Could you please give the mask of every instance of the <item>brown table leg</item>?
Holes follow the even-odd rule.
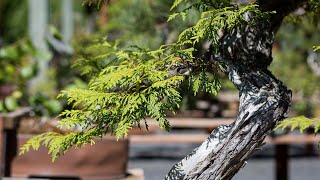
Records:
[[[276,170],[276,180],[288,180],[288,145],[284,144],[279,144],[275,146],[275,152]]]
[[[309,156],[312,156],[316,154],[316,151],[314,147],[314,144],[306,144],[305,147],[305,154]],[[306,131],[307,134],[314,134],[314,128],[308,128]]]
[[[3,135],[4,123],[3,119],[0,115],[0,180],[4,175],[4,166],[5,168],[3,160],[4,154],[4,149],[5,149],[3,145],[3,141],[4,139]]]
[[[10,177],[11,175],[11,168],[12,162],[14,158],[17,154],[17,132],[14,128],[13,130],[5,130],[3,134],[4,134],[5,144],[4,155],[5,153],[4,162],[4,177]]]
[[[22,108],[14,112],[11,112],[7,114],[0,114],[0,180],[2,176],[3,177],[10,177],[11,175],[11,165],[14,158],[17,154],[17,130],[19,126],[19,121],[20,121],[22,117],[27,117],[31,110],[31,108],[25,107],[27,108]]]

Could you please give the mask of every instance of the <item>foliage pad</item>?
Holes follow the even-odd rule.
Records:
[[[128,130],[148,116],[154,118],[162,129],[169,130],[170,126],[165,116],[166,111],[174,112],[181,100],[179,85],[187,79],[195,95],[200,89],[216,95],[220,87],[219,81],[211,76],[220,65],[216,60],[205,60],[198,57],[194,57],[196,45],[205,40],[210,41],[212,50],[218,49],[219,43],[219,31],[227,30],[246,22],[244,18],[245,13],[255,13],[259,17],[267,17],[269,13],[260,13],[256,4],[249,4],[242,7],[231,5],[229,1],[222,0],[220,1],[197,1],[189,7],[169,18],[171,20],[181,15],[183,17],[188,15],[188,11],[193,8],[203,13],[196,24],[181,33],[177,42],[161,46],[159,49],[153,50],[141,49],[137,47],[132,47],[125,49],[118,49],[116,45],[107,41],[97,42],[92,48],[105,47],[108,51],[94,57],[86,57],[79,61],[78,65],[84,68],[84,73],[91,75],[88,89],[76,89],[63,91],[58,97],[65,96],[75,109],[65,111],[60,114],[61,120],[58,127],[70,128],[77,127],[81,130],[66,134],[46,133],[31,138],[21,149],[21,154],[27,152],[30,148],[37,149],[42,145],[48,147],[53,159],[64,153],[73,145],[80,146],[87,143],[93,143],[93,138],[100,137],[110,132],[118,138],[128,135]],[[95,66],[102,59],[109,59],[106,67]],[[173,8],[184,1],[176,0]]]
[[[292,131],[297,128],[298,129],[300,130],[300,134],[301,133],[308,128],[312,126],[314,127],[314,133],[318,133],[320,129],[320,119],[316,118],[310,119],[304,116],[298,116],[296,117],[295,117],[283,120],[275,129],[281,129],[290,128],[291,132]]]

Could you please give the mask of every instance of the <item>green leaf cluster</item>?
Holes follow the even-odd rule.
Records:
[[[87,48],[79,50],[77,52],[80,57],[76,59],[76,60],[73,64],[73,66],[81,71],[81,75],[84,75],[90,77],[97,76],[104,67],[113,65],[117,65],[118,63],[115,53],[115,51],[117,51],[119,43],[120,42],[116,41],[113,43],[108,43],[107,38],[102,38],[94,37],[94,40],[88,38],[92,38],[93,37],[81,36],[81,40],[77,43],[83,44],[87,46]]]
[[[217,48],[219,36],[218,31],[227,30],[245,22],[243,13],[254,12],[259,17],[263,17],[269,13],[258,12],[257,5],[249,4],[239,8],[234,5],[230,5],[229,1],[196,1],[194,5],[177,14],[187,16],[190,8],[195,8],[203,13],[196,24],[185,30],[180,34],[177,42],[160,46],[157,50],[144,49],[137,47],[119,48],[116,43],[110,43],[105,40],[95,42],[97,44],[88,48],[94,51],[104,46],[106,51],[92,57],[90,53],[79,61],[76,65],[83,68],[83,73],[90,75],[90,81],[87,89],[72,89],[63,91],[58,97],[65,97],[74,109],[65,111],[60,114],[59,128],[75,128],[79,130],[65,135],[53,133],[45,133],[32,138],[22,147],[21,155],[31,148],[38,149],[41,144],[48,147],[53,159],[64,153],[73,145],[77,147],[87,143],[91,143],[94,138],[103,136],[107,133],[113,133],[118,139],[128,134],[128,130],[142,121],[149,116],[156,120],[162,129],[169,130],[171,126],[165,116],[166,111],[175,112],[181,102],[180,83],[189,80],[189,85],[195,95],[200,89],[216,95],[221,86],[214,74],[219,65],[217,61],[206,61],[193,55],[198,51],[195,47],[201,41],[207,40],[211,43],[213,48]],[[171,8],[174,8],[184,1],[176,0]],[[178,69],[186,69],[182,74]],[[174,14],[169,19],[173,19]]]
[[[197,76],[193,76],[190,78],[190,82],[194,85],[192,85],[192,89],[194,93],[194,97],[200,90],[202,90],[211,94],[216,95],[217,95],[218,91],[221,87],[219,80],[214,76],[213,75],[212,80],[209,79],[211,75],[204,71],[201,71]]]
[[[275,129],[281,129],[290,128],[291,132],[292,131],[297,128],[298,129],[300,130],[300,134],[301,133],[305,130],[310,127],[314,127],[314,133],[318,133],[320,129],[320,119],[316,118],[313,118],[311,119],[304,116],[299,116],[287,119],[286,119],[280,122]]]
[[[38,51],[36,49],[30,41],[26,39],[22,39],[14,43],[0,48],[0,65],[2,68],[0,72],[0,83],[7,84],[7,83],[11,83],[15,81],[19,81],[18,82],[27,80],[33,77],[35,73],[35,69],[34,64],[35,64],[32,60],[32,58],[37,56]]]
[[[94,5],[99,9],[100,9],[102,5],[103,5],[108,1],[104,0],[83,0],[83,5],[90,5],[88,6]]]
[[[175,53],[171,54],[164,53],[167,47],[163,47],[154,51],[137,50],[137,51],[130,50],[130,51],[117,50],[112,53],[120,63],[119,65],[108,66],[101,70],[99,74],[92,76],[88,89],[74,89],[63,91],[59,97],[66,96],[69,104],[73,105],[74,109],[65,111],[60,114],[61,120],[58,127],[65,128],[72,128],[79,125],[81,131],[63,135],[59,135],[51,133],[47,133],[36,136],[29,140],[22,148],[22,153],[29,150],[31,147],[37,149],[40,144],[47,146],[54,159],[62,152],[65,152],[70,146],[74,144],[78,146],[91,141],[94,137],[100,137],[109,132],[120,138],[127,135],[129,129],[134,125],[139,125],[141,120],[149,116],[155,119],[163,129],[169,130],[170,126],[168,121],[165,117],[165,111],[172,111],[179,106],[181,99],[179,91],[179,86],[185,78],[183,75],[171,75],[169,72],[170,68],[182,60],[177,56],[182,54],[189,55],[188,50],[179,50]]]
[[[202,13],[200,18],[195,25],[186,29],[179,35],[178,42],[183,45],[186,44],[190,44],[194,45],[200,42],[200,40],[206,39],[210,40],[212,48],[218,48],[219,40],[221,37],[220,33],[224,33],[222,32],[233,28],[236,26],[240,27],[249,23],[254,23],[260,20],[267,20],[271,13],[275,12],[259,12],[257,4],[249,4],[240,8],[237,6],[228,6],[224,7],[218,6],[214,6],[209,10],[202,11],[211,6],[206,6],[206,8],[200,7],[198,5],[194,5],[180,12],[172,14],[168,19],[169,21],[174,19],[178,16],[181,16],[183,20],[186,18],[187,13],[190,9],[195,8]],[[256,18],[249,21],[251,22],[246,22],[245,13],[249,13],[256,14]]]
[[[175,0],[172,6],[171,5],[171,9],[172,11],[175,7],[176,8],[184,2],[186,4],[189,2],[191,2],[191,5],[187,8],[184,11],[184,12],[191,9],[191,8],[195,8],[199,11],[206,11],[210,9],[216,9],[223,8],[229,6],[231,6],[231,1],[229,0],[190,0]]]

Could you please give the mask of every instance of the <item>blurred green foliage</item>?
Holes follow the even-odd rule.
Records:
[[[167,44],[173,42],[177,39],[178,34],[187,27],[193,25],[200,16],[199,12],[193,11],[189,12],[192,14],[183,23],[181,18],[170,22],[167,22],[170,12],[171,2],[156,0],[152,1],[148,0],[124,0],[120,1],[115,1],[109,5],[109,21],[104,29],[108,32],[109,38],[113,39],[117,39],[121,38],[126,46],[130,46],[134,45],[143,48],[154,49],[158,48],[161,44]]]
[[[272,64],[270,68],[276,76],[283,81],[292,90],[294,94],[299,94],[303,96],[310,96],[314,94],[320,92],[320,77],[316,76],[311,70],[307,63],[307,59],[310,54],[314,52],[313,50],[313,46],[319,44],[320,40],[320,19],[315,20],[311,21],[310,17],[305,15],[306,16],[299,16],[294,19],[290,18],[285,21],[279,30],[277,35],[274,49],[273,53],[274,59]]]
[[[55,68],[51,67],[46,71],[45,81],[39,83],[34,86],[29,88],[28,98],[27,100],[28,105],[32,107],[35,116],[41,116],[50,117],[55,116],[60,112],[62,111],[63,107],[63,101],[61,101],[56,98],[59,91],[58,86],[58,82],[56,78],[57,77],[56,73],[57,73]]]
[[[7,97],[1,100],[0,112],[4,112],[11,111],[15,110],[19,104],[17,100],[25,99],[26,97],[27,90],[26,86],[28,81],[35,76],[37,72],[37,68],[36,63],[33,58],[38,55],[38,52],[31,42],[28,40],[20,40],[12,44],[0,48],[0,65],[1,69],[0,74],[0,86],[11,86],[13,93]]]
[[[27,36],[28,18],[27,14],[28,6],[28,1],[24,0],[23,1],[19,0],[2,0],[0,4],[0,38],[3,42],[0,42],[0,46],[7,43],[9,44],[13,43],[18,40]]]
[[[18,41],[13,44],[6,46],[0,48],[0,65],[3,69],[0,72],[0,83],[3,84],[10,84],[14,83],[18,85],[21,84],[25,83],[26,80],[30,79],[34,76],[36,72],[36,68],[35,63],[32,57],[36,56],[37,51],[29,40],[20,40]]]

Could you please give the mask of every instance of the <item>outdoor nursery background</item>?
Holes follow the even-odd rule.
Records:
[[[195,95],[186,82],[181,84],[180,92],[182,96],[181,106],[175,115],[167,111],[167,116],[171,125],[171,131],[167,132],[159,128],[157,123],[147,118],[148,130],[144,123],[129,130],[128,137],[118,141],[108,135],[99,139],[93,147],[88,144],[82,149],[73,149],[53,163],[46,150],[42,148],[38,151],[31,151],[21,156],[17,156],[20,147],[33,135],[45,132],[69,133],[80,129],[57,129],[59,115],[62,111],[72,109],[66,98],[56,98],[62,90],[88,87],[90,73],[96,73],[97,69],[116,64],[115,59],[106,58],[103,53],[113,48],[121,48],[134,47],[142,49],[158,49],[161,45],[175,42],[182,30],[195,24],[200,15],[198,11],[192,11],[192,16],[188,16],[184,21],[180,18],[167,22],[173,2],[161,0],[109,0],[99,9],[95,5],[85,4],[79,0],[0,0],[0,121],[1,177],[76,179],[125,178],[155,180],[163,178],[175,163],[184,157],[205,140],[211,131],[219,125],[231,123],[237,117],[239,102],[238,91],[222,72],[216,73],[222,86],[217,96],[202,91]],[[299,8],[284,20],[276,36],[272,53],[274,58],[269,68],[293,93],[293,102],[288,116],[293,117],[303,115],[309,118],[320,117],[320,53],[312,48],[320,43],[320,18],[307,15],[303,8]],[[266,138],[266,145],[252,157],[244,168],[235,176],[235,180],[265,180],[274,179],[311,180],[320,178],[319,137],[312,134],[315,130],[311,127],[300,134],[298,130],[292,132],[276,130]],[[198,43],[198,54],[204,53],[208,47],[208,42]],[[96,45],[104,42],[114,42],[111,47]]]

